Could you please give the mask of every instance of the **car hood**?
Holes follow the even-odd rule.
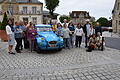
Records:
[[[55,33],[51,32],[38,32],[38,36],[39,35],[45,38],[45,40],[50,41],[58,41],[59,39],[59,38]]]

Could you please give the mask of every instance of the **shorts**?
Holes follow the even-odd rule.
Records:
[[[11,34],[9,35],[10,39],[8,39],[8,45],[14,45],[15,43],[15,41],[14,34]]]

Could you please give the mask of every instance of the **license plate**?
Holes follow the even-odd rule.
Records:
[[[57,47],[54,45],[50,45],[50,47]]]

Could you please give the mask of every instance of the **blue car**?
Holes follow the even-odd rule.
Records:
[[[63,38],[62,37],[58,37],[52,30],[52,29],[51,25],[35,25],[35,27],[37,31],[36,44],[37,52],[40,52],[42,50],[62,50],[63,46]]]

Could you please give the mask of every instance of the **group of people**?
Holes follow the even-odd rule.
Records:
[[[12,19],[9,19],[8,21],[8,25],[6,27],[6,32],[8,36],[8,46],[9,44],[8,49],[8,53],[11,54],[15,54],[12,50],[15,44],[15,40],[16,41],[16,45],[15,49],[17,53],[21,53],[21,50],[23,50],[23,41],[24,43],[24,47],[25,49],[30,48],[31,51],[36,48],[33,47],[35,47],[34,44],[35,44],[35,40],[37,33],[36,29],[35,29],[33,24],[31,23],[33,22],[28,22],[30,23],[19,21],[15,22],[15,25]]]
[[[76,25],[73,24],[71,20],[68,24],[67,19],[66,21],[65,19],[63,24],[59,23],[55,24],[54,22],[52,25],[52,29],[54,33],[56,33],[57,36],[62,37],[63,37],[64,42],[64,46],[65,50],[67,48],[69,49],[74,47],[75,44],[76,48],[78,47],[80,48],[81,46],[82,38],[85,37],[85,47],[88,48],[88,52],[90,50],[92,50],[97,47],[99,48],[101,44],[102,36],[102,30],[99,23],[98,22],[94,28],[93,25],[88,21],[87,20],[85,25],[83,25],[79,23]],[[35,39],[37,34],[37,32],[35,28],[34,24],[32,24],[32,22],[27,23],[27,22],[18,21],[14,23],[12,19],[9,19],[8,21],[8,25],[6,26],[6,30],[8,37],[8,53],[11,54],[16,54],[12,51],[14,44],[15,46],[15,42],[16,40],[16,45],[15,49],[17,53],[21,53],[21,50],[23,50],[23,45],[24,43],[24,48],[27,49],[29,48],[31,51],[31,52],[36,49],[35,43]]]
[[[89,48],[88,49],[87,51],[91,51],[96,48],[98,48],[96,47],[100,48],[102,44],[102,30],[99,23],[97,21],[96,26],[93,27],[92,22],[91,24],[89,20],[87,20],[85,25],[83,25],[79,23],[76,25],[73,24],[71,20],[68,24],[67,19],[66,21],[65,19],[63,24],[58,23],[55,29],[55,25],[53,25],[53,29],[55,33],[59,36],[63,37],[64,43],[64,48],[68,48],[69,49],[74,47],[75,44],[76,48],[79,47],[79,48],[81,47],[81,43],[83,39],[84,36],[85,40],[84,38],[85,42],[84,40],[85,43],[85,48]]]

